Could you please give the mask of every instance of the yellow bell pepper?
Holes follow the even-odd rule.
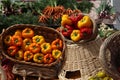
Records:
[[[50,43],[42,43],[41,46],[41,52],[44,54],[51,53],[52,50],[51,47]]]
[[[68,15],[64,14],[65,15],[62,15],[61,25],[63,26],[68,25],[72,25],[72,22]]]
[[[40,45],[45,42],[45,40],[43,36],[37,35],[32,38],[33,42],[34,42]]]
[[[55,48],[52,52],[52,56],[56,59],[60,57],[62,53],[60,50],[56,49]]]
[[[36,53],[35,55],[34,53],[33,60],[34,62],[38,63],[42,63],[43,61],[44,55],[41,53]]]
[[[29,50],[29,46],[32,42],[33,41],[29,38],[25,38],[23,41],[22,48],[24,50]]]
[[[22,60],[24,56],[24,53],[22,49],[21,50],[17,50],[19,51],[15,54],[15,58],[19,60]]]
[[[81,38],[80,30],[73,30],[73,31],[70,36],[71,40],[75,41],[76,42],[80,40]]]
[[[85,15],[87,16],[85,16],[80,20],[79,20],[77,24],[78,28],[87,27],[92,27],[92,22],[89,16]]]
[[[4,39],[5,44],[10,45],[12,45],[12,36],[11,35],[7,35]]]

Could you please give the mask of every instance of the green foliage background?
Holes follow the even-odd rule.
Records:
[[[85,13],[89,13],[91,8],[92,6],[93,8],[93,4],[87,0],[83,0],[83,1],[79,3],[75,0],[36,0],[36,2],[22,2],[19,0],[15,1],[17,0],[2,0],[2,3],[0,3],[0,33],[4,27],[5,28],[6,28],[12,25],[17,24],[34,24],[39,25],[38,19],[39,15],[41,15],[42,10],[48,5],[52,6],[63,5],[66,9],[68,8],[75,9],[79,9],[83,12]],[[8,15],[4,14],[3,12],[5,8],[12,9],[7,11],[10,12],[12,10],[14,10],[14,12],[12,12]],[[16,13],[19,9],[22,9],[22,14]]]

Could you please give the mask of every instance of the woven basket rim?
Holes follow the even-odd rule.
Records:
[[[106,53],[107,55],[106,51],[108,48],[109,45],[110,47],[110,42],[114,40],[112,39],[114,39],[118,36],[120,35],[120,31],[116,31],[115,33],[111,34],[111,36],[109,36],[109,37],[105,39],[100,48],[99,55],[99,59],[101,63],[104,70],[110,75],[114,78],[117,79],[115,78],[119,79],[118,78],[120,79],[120,73],[117,71],[116,71],[115,67],[111,66],[110,68],[107,63]],[[111,52],[110,55],[112,55]],[[113,72],[113,70],[114,70],[114,71]]]
[[[52,28],[50,28],[46,26],[42,26],[30,24],[17,24],[13,25],[5,29],[1,34],[1,49],[3,56],[4,56],[8,59],[16,63],[24,64],[36,66],[43,67],[48,67],[53,66],[60,62],[60,61],[64,61],[65,53],[66,43],[65,45],[64,37],[60,34],[62,33],[60,33],[56,30]],[[19,26],[30,27],[28,26],[32,27],[37,28],[37,27],[46,29],[54,31],[60,36],[63,41],[63,48],[62,53],[63,53],[60,58],[58,58],[55,62],[48,64],[40,64],[32,62],[21,61],[13,58],[9,56],[6,54],[5,53],[4,49],[3,51],[4,46],[2,42],[2,38],[4,37],[2,37],[4,33],[5,35],[6,31],[8,31],[13,28],[16,27],[18,27]]]
[[[90,41],[95,40],[98,34],[98,28],[96,23],[95,20],[90,17],[90,15],[83,13],[81,14],[89,16],[93,24],[93,33],[91,37],[92,38],[90,38],[86,40],[81,40],[77,42],[75,42],[69,39],[64,37],[65,41],[71,44],[80,44],[85,43]]]

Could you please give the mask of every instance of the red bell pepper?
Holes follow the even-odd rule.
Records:
[[[18,48],[15,46],[12,46],[8,47],[7,51],[10,56],[14,56],[17,52]]]
[[[53,56],[51,55],[53,54],[49,54],[49,53],[45,55],[44,54],[43,62],[47,64],[49,64],[53,62],[54,60]]]
[[[93,28],[85,27],[81,28],[80,27],[80,31],[82,35],[82,39],[89,39],[92,35],[93,31],[92,33]]]
[[[84,15],[81,13],[77,14],[74,14],[70,16],[71,21],[74,23],[76,23],[80,20],[81,20]]]
[[[81,13],[77,14],[74,14],[70,16],[71,21],[72,21],[74,28],[77,28],[77,22],[83,18],[81,17],[85,16]]]
[[[70,25],[65,25],[63,28],[62,32],[63,36],[68,37],[69,37],[73,30],[73,27],[69,26]]]

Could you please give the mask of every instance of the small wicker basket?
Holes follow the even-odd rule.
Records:
[[[33,76],[48,77],[46,78],[56,77],[58,74],[60,70],[61,69],[64,62],[65,50],[66,47],[65,42],[63,37],[59,32],[52,28],[47,28],[49,27],[35,25],[27,24],[18,24],[11,26],[4,30],[1,35],[1,48],[3,56],[4,56],[8,59],[9,59],[15,63],[15,64],[13,68],[13,72],[14,71],[14,67],[16,68],[17,67],[21,66],[21,69],[20,67],[18,72],[14,72],[15,74],[19,74],[21,72],[19,71],[25,70],[25,72],[33,72],[30,74],[36,74]],[[6,35],[11,34],[11,36],[14,32],[15,31],[19,29],[19,30],[23,30],[24,28],[28,27],[29,27],[35,31],[35,33],[39,35],[40,34],[41,36],[41,33],[43,37],[44,35],[44,37],[46,41],[46,42],[50,42],[50,43],[57,38],[60,38],[63,42],[63,46],[62,53],[61,57],[57,59],[57,60],[52,63],[48,64],[40,64],[32,62],[21,61],[14,58],[13,58],[7,54],[6,46],[4,42],[4,39]],[[47,74],[46,76],[46,72],[48,72]]]
[[[93,24],[93,31],[92,36],[88,39],[82,40],[78,40],[80,41],[75,42],[67,38],[65,38],[65,40],[68,44],[72,44],[70,43],[75,44],[79,44],[87,42],[94,40],[95,40],[96,36],[97,38],[98,32],[98,28],[96,24],[96,23],[93,18],[90,17],[91,20]],[[83,16],[84,15],[90,16],[88,14],[84,14],[83,12]]]
[[[120,58],[117,57],[120,55],[120,50],[119,52],[120,48],[120,31],[116,31],[118,32],[113,33],[110,37],[106,38],[104,42],[102,44],[100,48],[99,58],[104,70],[115,80],[120,80],[120,74],[118,70],[118,63],[120,63],[116,61]]]

